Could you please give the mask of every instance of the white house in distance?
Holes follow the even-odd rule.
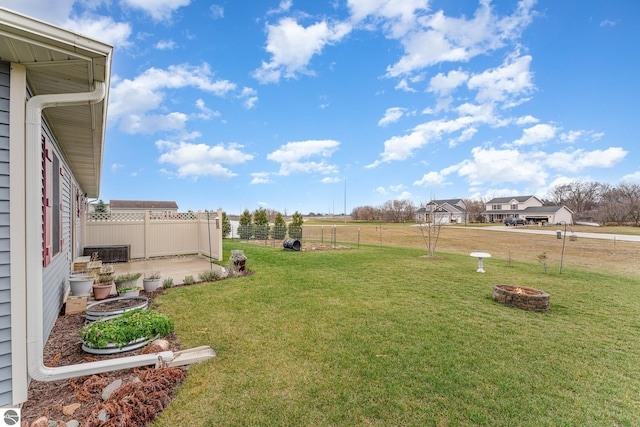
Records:
[[[468,216],[465,202],[461,199],[448,199],[444,200],[432,200],[424,207],[417,210],[416,215],[416,221],[420,223],[426,223],[424,222],[441,224],[458,223],[464,223],[468,222]]]
[[[112,54],[112,46],[22,15],[0,7],[0,406],[16,406],[26,401],[29,380],[52,381],[153,364],[160,358],[172,358],[172,352],[153,354],[145,361],[127,357],[56,367],[46,367],[43,362],[44,345],[54,325],[68,288],[72,262],[80,253],[82,227],[80,220],[87,206],[87,198],[99,198]]]
[[[513,197],[506,197],[494,198],[485,203],[485,210],[483,214],[486,222],[501,222],[506,218],[510,217],[523,218],[528,222],[533,223],[556,224],[564,223],[569,224],[573,224],[573,212],[565,206],[544,206],[542,202],[534,196],[517,196]]]

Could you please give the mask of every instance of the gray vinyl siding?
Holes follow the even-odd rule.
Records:
[[[61,226],[60,235],[63,239],[63,244],[59,253],[52,258],[51,263],[43,270],[43,326],[44,340],[46,341],[55,323],[63,303],[64,292],[67,285],[70,268],[69,256],[71,249],[70,243],[71,235],[70,211],[71,207],[71,172],[68,165],[59,149],[59,145],[53,136],[49,128],[45,124],[43,127],[44,134],[52,141],[54,150],[60,161],[60,166],[65,171],[61,179],[61,205],[63,208],[61,214]]]
[[[9,108],[10,68],[8,63],[0,62],[0,406],[7,405],[12,402],[11,342],[11,299],[10,295],[11,283],[10,271],[9,208],[9,175],[10,171],[9,158]]]

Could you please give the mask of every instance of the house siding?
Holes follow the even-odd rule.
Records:
[[[11,346],[11,298],[10,294],[11,282],[10,270],[9,209],[9,177],[10,173],[9,154],[9,115],[10,67],[8,63],[0,62],[0,406],[10,404],[12,400]]]
[[[43,330],[45,343],[54,325],[63,303],[65,291],[68,285],[68,279],[70,271],[71,235],[71,189],[72,185],[70,168],[64,158],[54,137],[46,123],[43,127],[43,133],[53,144],[53,148],[60,161],[60,167],[64,170],[61,179],[61,221],[60,236],[63,240],[60,252],[53,257],[50,263],[43,271]]]

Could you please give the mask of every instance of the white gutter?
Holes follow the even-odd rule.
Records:
[[[170,362],[174,357],[173,352],[169,351],[153,354],[126,357],[59,367],[46,367],[43,362],[44,341],[43,326],[42,229],[34,225],[42,222],[41,191],[41,171],[42,153],[41,149],[42,109],[49,107],[87,105],[101,102],[106,97],[106,83],[97,81],[93,92],[61,94],[40,95],[30,98],[26,106],[25,189],[25,221],[27,225],[25,235],[26,281],[26,300],[32,309],[26,309],[28,372],[32,379],[39,381],[52,381],[155,364],[159,361]]]

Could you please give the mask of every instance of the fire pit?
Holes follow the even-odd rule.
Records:
[[[547,311],[550,307],[550,295],[543,291],[537,289],[504,284],[498,284],[493,287],[493,298],[500,303],[513,306],[521,309],[533,311]]]

